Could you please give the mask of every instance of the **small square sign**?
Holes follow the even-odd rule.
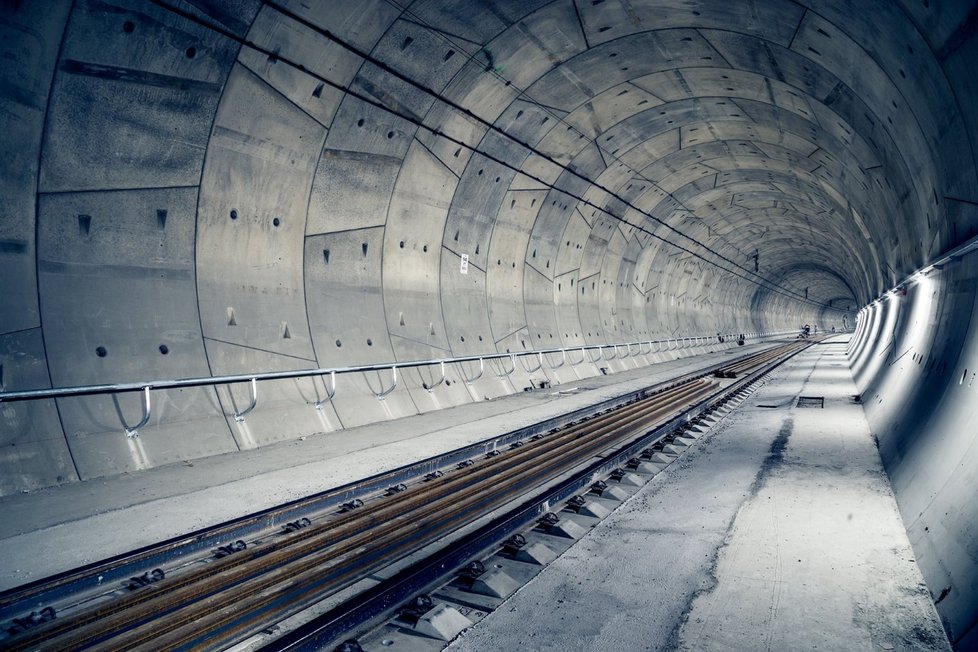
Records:
[[[460,271],[463,275],[468,273],[469,258],[468,254],[461,254]]]

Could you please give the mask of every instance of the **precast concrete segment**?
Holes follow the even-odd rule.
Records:
[[[671,649],[765,649],[857,649],[949,649],[922,582],[865,421],[859,423],[858,407],[850,403],[851,378],[844,362],[845,341],[817,345],[774,372],[764,386],[636,494],[488,617],[462,634],[448,649],[459,650],[532,648],[542,650]],[[793,496],[805,506],[776,503],[783,527],[772,532],[770,491]],[[825,498],[810,522],[811,498],[789,482],[791,472],[808,476],[804,487]],[[826,395],[826,410],[794,408],[797,396],[817,391]],[[780,590],[783,597],[801,591],[806,597],[780,600],[777,611],[769,607]],[[822,426],[827,413],[842,406],[829,429]],[[837,545],[842,535],[859,539],[852,545]],[[781,582],[767,575],[781,568]],[[780,562],[762,563],[780,552]],[[825,601],[807,597],[825,592]]]

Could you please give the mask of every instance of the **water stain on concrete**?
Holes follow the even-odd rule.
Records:
[[[767,478],[784,463],[785,450],[794,427],[794,417],[786,417],[783,421],[777,436],[772,442],[768,455],[763,462],[749,490],[750,499],[755,497],[763,486]],[[732,520],[727,531],[734,525]]]
[[[717,570],[720,550],[727,544],[740,510],[738,509],[728,521],[723,541],[714,549],[707,573],[706,585],[690,594],[680,617],[671,631],[664,649],[681,649],[681,633],[689,618],[694,604],[699,597],[713,591],[718,586]],[[767,455],[760,467],[742,503],[741,507],[757,495],[770,475],[776,471],[784,462],[785,451],[794,427],[794,418],[789,416],[784,419],[777,435],[771,444]]]

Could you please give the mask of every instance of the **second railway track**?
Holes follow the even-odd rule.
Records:
[[[0,643],[5,649],[135,649],[160,650],[225,648],[332,595],[541,488],[598,456],[616,449],[702,405],[708,408],[742,385],[807,346],[809,342],[791,342],[651,388],[617,409],[601,411],[549,432],[513,442],[508,449],[458,463],[454,470],[430,472],[409,485],[395,484],[382,493],[296,524],[288,532],[270,533],[223,556],[175,566],[163,579],[119,594],[97,596]],[[30,600],[14,591],[0,597],[0,604],[19,606]],[[30,595],[45,596],[43,581],[23,590]],[[70,577],[61,576],[48,583],[48,589],[70,583]],[[99,572],[88,567],[79,573]]]

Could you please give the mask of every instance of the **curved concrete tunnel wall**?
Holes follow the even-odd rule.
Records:
[[[978,324],[975,288],[978,283],[978,255],[972,253],[918,278],[902,292],[891,293],[860,311],[860,327],[851,344],[851,359],[856,383],[922,571],[952,640],[959,649],[974,649],[978,644],[976,597],[978,593],[978,505],[975,500],[978,478]]]
[[[375,363],[691,335],[791,330],[803,323],[852,327],[856,309],[975,233],[978,226],[976,38],[974,2],[726,2],[663,0],[420,1],[401,9],[388,1],[260,4],[254,0],[178,5],[191,19],[145,0],[4,4],[0,248],[3,306],[0,316],[0,382],[4,390]],[[123,437],[120,416],[139,418],[135,398],[88,397],[2,405],[2,494],[154,466],[517,392],[531,381],[526,365],[505,381],[491,373],[467,386],[478,368],[458,364],[435,392],[422,389],[435,371],[410,372],[382,403],[374,396],[389,380],[374,372],[343,380],[339,395],[321,412],[309,407],[325,391],[308,380],[264,383],[260,407],[241,424],[228,416],[249,400],[243,386],[160,391],[152,422],[137,440]],[[916,501],[939,485],[978,490],[973,462],[963,478],[949,468],[954,444],[934,433],[939,420],[964,418],[966,403],[923,399],[955,391],[949,360],[963,360],[976,338],[960,324],[975,295],[966,273],[948,268],[934,284],[933,320],[889,318],[878,303],[862,311],[854,367],[861,388],[901,389],[906,401],[866,406],[932,591],[949,576],[957,588],[938,604],[953,634],[974,623],[975,581],[958,563],[978,538],[960,522],[952,537],[917,531]],[[901,366],[874,364],[883,343],[912,337],[947,359],[949,368],[913,386]],[[553,383],[599,373],[595,364],[547,372]],[[469,274],[459,273],[461,255],[469,255]],[[914,479],[926,467],[929,485]]]

